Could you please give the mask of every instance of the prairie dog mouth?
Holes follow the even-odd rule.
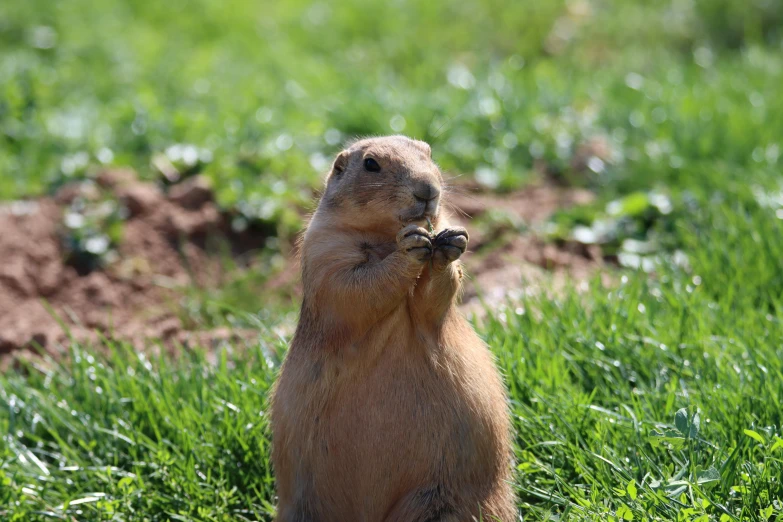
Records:
[[[436,220],[439,212],[431,212],[427,211],[423,212],[412,212],[404,213],[400,216],[401,221],[413,223],[414,222],[419,222],[427,224],[429,222]]]
[[[400,211],[399,218],[403,224],[415,224],[431,232],[436,226],[440,210],[440,202],[438,197],[428,200],[424,200],[418,197],[413,204]]]
[[[407,220],[402,220],[403,224],[408,225],[414,224],[426,230],[431,234],[433,234],[437,227],[436,222],[436,216],[431,216],[427,214],[423,215],[419,215]]]

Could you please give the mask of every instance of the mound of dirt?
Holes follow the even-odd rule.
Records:
[[[463,311],[471,314],[484,315],[487,306],[495,308],[526,293],[562,288],[569,282],[586,280],[605,264],[599,247],[575,243],[555,244],[544,241],[535,231],[559,210],[591,202],[595,197],[590,191],[551,184],[544,184],[526,187],[506,195],[488,193],[475,186],[462,186],[449,196],[454,223],[467,227],[470,234],[470,253],[463,258],[469,278],[466,283],[462,304]],[[493,213],[507,216],[512,224],[487,224],[485,218]]]
[[[208,287],[221,280],[220,263],[208,255],[205,246],[211,235],[229,239],[233,252],[240,254],[263,245],[264,237],[248,234],[239,237],[231,232],[227,217],[219,212],[206,181],[198,177],[188,179],[165,193],[157,185],[138,181],[132,171],[109,171],[98,176],[95,183],[77,183],[62,187],[54,197],[14,202],[0,207],[0,355],[31,346],[56,354],[66,339],[91,340],[100,335],[127,340],[140,345],[151,339],[186,343],[194,337],[185,330],[176,312],[178,298],[177,287],[196,283]],[[117,247],[117,259],[103,269],[87,271],[70,263],[63,245],[63,212],[76,198],[95,199],[98,190],[112,193],[128,211],[121,242]],[[218,331],[213,338],[218,340],[241,336],[242,332]],[[203,333],[197,337],[200,342],[210,341],[211,337]]]
[[[207,347],[219,342],[255,339],[254,332],[223,329],[209,332],[188,332],[178,311],[183,288],[194,286],[218,287],[226,276],[221,270],[222,262],[209,254],[208,239],[214,237],[227,241],[236,260],[246,258],[245,254],[264,245],[265,237],[256,230],[237,235],[230,228],[231,217],[219,212],[207,181],[199,177],[189,178],[165,191],[156,184],[139,181],[131,170],[115,170],[102,173],[93,181],[63,186],[53,197],[0,204],[0,367],[6,353],[20,354],[28,346],[59,356],[68,339],[90,341],[102,337],[126,340],[141,348],[155,340],[168,347],[196,345]],[[559,209],[588,202],[592,197],[591,192],[550,185],[529,187],[503,196],[482,191],[477,187],[461,185],[447,197],[456,221],[471,231],[471,253],[464,257],[469,277],[462,308],[481,314],[485,304],[496,306],[524,292],[530,292],[555,282],[588,277],[602,264],[601,252],[591,247],[548,244],[536,236],[535,229]],[[74,203],[94,200],[108,194],[126,210],[122,238],[117,245],[115,259],[98,269],[75,264],[63,244],[64,222]],[[259,295],[302,294],[295,262],[270,279]]]

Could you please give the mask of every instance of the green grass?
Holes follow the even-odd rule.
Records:
[[[496,354],[510,390],[517,446],[517,487],[525,520],[550,520],[555,516],[578,520],[742,520],[775,520],[783,497],[783,442],[781,428],[783,405],[783,246],[779,241],[783,224],[770,210],[748,202],[703,208],[676,231],[692,253],[690,274],[676,267],[662,269],[654,279],[641,272],[628,272],[610,289],[596,283],[584,294],[568,293],[558,299],[530,298],[490,317],[480,329]],[[110,343],[108,360],[77,347],[70,364],[0,377],[0,482],[0,515],[9,520],[41,520],[51,517],[85,520],[267,520],[273,508],[273,479],[269,464],[269,429],[263,412],[285,342],[260,328],[258,347],[221,353],[218,365],[209,365],[198,353],[177,360],[149,360]]]
[[[297,207],[306,207],[341,139],[357,134],[401,132],[430,140],[443,169],[503,191],[547,177],[596,191],[597,203],[555,216],[553,237],[569,238],[577,226],[606,233],[600,241],[608,252],[628,253],[628,238],[654,245],[653,272],[615,271],[608,289],[595,282],[585,291],[527,298],[491,315],[477,327],[496,354],[510,391],[517,446],[516,482],[524,520],[605,520],[762,521],[783,519],[783,194],[780,179],[782,156],[783,4],[774,1],[706,0],[664,3],[637,0],[413,2],[349,1],[337,3],[229,1],[157,2],[11,0],[0,5],[0,200],[49,193],[68,181],[92,176],[105,165],[132,166],[145,178],[161,180],[154,164],[165,154],[184,173],[202,172],[214,181],[220,205],[265,222],[284,237],[300,226]],[[293,319],[290,303],[266,300],[258,290],[264,267],[280,263],[273,243],[254,267],[215,290],[189,288],[180,304],[184,322],[193,327],[258,328],[258,346],[224,352],[216,365],[199,353],[147,361],[118,343],[73,347],[71,360],[0,377],[0,520],[270,520],[274,503],[265,404]],[[600,139],[608,150],[580,168],[580,147]],[[671,211],[655,205],[650,193],[667,198]],[[199,156],[184,162],[183,148]]]
[[[782,100],[777,94],[783,68],[777,19],[783,18],[783,7],[770,1],[705,0],[661,6],[630,0],[592,2],[503,2],[499,1],[366,3],[352,0],[334,5],[301,1],[260,4],[246,0],[200,0],[186,4],[77,0],[50,7],[47,1],[5,2],[0,7],[0,170],[4,175],[0,198],[42,193],[66,180],[92,173],[103,164],[131,165],[153,179],[152,158],[167,151],[175,160],[182,155],[172,145],[191,145],[201,152],[196,166],[215,180],[220,201],[256,218],[295,221],[290,204],[305,204],[341,140],[354,135],[399,131],[436,142],[435,155],[446,170],[471,174],[479,168],[489,185],[509,188],[537,177],[536,159],[572,180],[571,160],[580,144],[594,136],[607,137],[614,152],[592,184],[615,190],[669,180],[695,185],[702,179],[687,172],[706,163],[756,169],[759,163],[779,165]]]

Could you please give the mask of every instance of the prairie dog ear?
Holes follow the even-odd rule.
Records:
[[[340,176],[347,167],[350,154],[349,150],[344,150],[338,154],[333,163],[331,169],[324,182],[327,187],[332,179],[340,179]]]
[[[432,153],[431,148],[429,144],[423,141],[417,140],[413,140],[414,143],[416,147],[423,151],[427,156],[431,158],[432,157]]]
[[[330,173],[330,177],[339,175],[344,171],[347,166],[350,154],[349,150],[344,150],[339,153],[333,163],[332,168]]]

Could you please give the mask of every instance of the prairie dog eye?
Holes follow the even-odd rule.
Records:
[[[367,171],[372,172],[379,172],[381,171],[381,167],[377,161],[375,159],[371,158],[366,158],[364,161],[364,167]]]

